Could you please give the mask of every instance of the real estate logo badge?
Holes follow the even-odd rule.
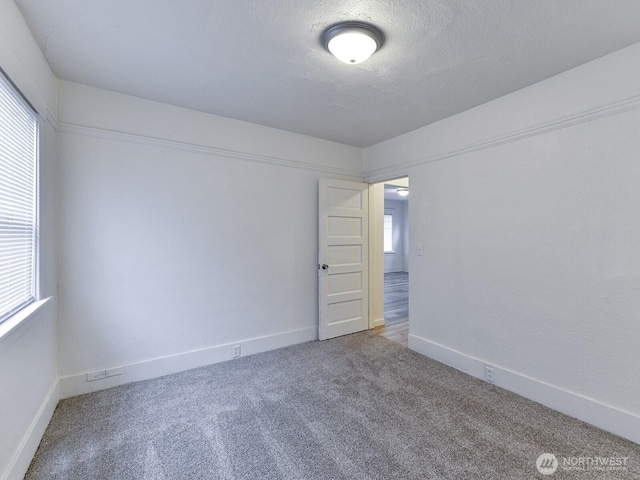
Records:
[[[543,453],[537,458],[536,463],[537,470],[544,475],[550,475],[554,473],[557,469],[559,464],[556,456],[550,453]]]
[[[544,475],[551,475],[556,472],[559,468],[564,471],[595,471],[599,472],[626,471],[629,459],[629,457],[615,456],[597,456],[583,457],[579,456],[569,457],[561,457],[561,463],[554,454],[548,453],[543,453],[536,459],[536,467],[539,472]]]

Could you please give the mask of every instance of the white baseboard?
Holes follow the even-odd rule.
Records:
[[[490,363],[495,370],[495,385],[508,390],[553,409],[640,444],[640,417],[633,414],[599,402],[595,400],[544,382],[465,354],[410,333],[408,340],[408,345],[410,349],[476,377],[484,380],[484,374],[485,364]]]
[[[375,319],[373,322],[373,327],[371,328],[374,328],[385,325],[385,318],[383,317],[381,318]]]
[[[128,383],[150,379],[187,370],[233,359],[233,345],[240,345],[242,357],[309,341],[317,340],[317,327],[310,327],[302,329],[261,337],[248,339],[168,356],[147,360],[126,365],[115,365],[107,368],[121,368],[121,374],[103,379],[87,382],[87,373],[67,376],[60,378],[60,398],[67,398],[109,388]]]
[[[33,458],[57,405],[59,397],[59,383],[57,379],[51,386],[31,424],[10,463],[7,469],[1,477],[1,480],[22,480]]]

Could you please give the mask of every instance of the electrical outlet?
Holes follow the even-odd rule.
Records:
[[[95,381],[98,380],[106,378],[106,372],[107,371],[103,370],[102,371],[98,371],[89,373],[87,373],[87,382]]]
[[[491,383],[495,383],[495,368],[488,365],[485,365],[485,379],[486,381]]]
[[[232,357],[235,358],[239,358],[241,355],[241,346],[239,345],[234,345],[232,348]]]
[[[110,377],[117,376],[122,374],[122,368],[120,367],[115,367],[113,368],[107,369],[105,373],[107,378]]]

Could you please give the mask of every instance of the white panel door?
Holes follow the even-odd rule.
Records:
[[[368,184],[328,179],[320,179],[319,186],[319,256],[318,267],[319,289],[319,339],[323,340],[368,329]]]

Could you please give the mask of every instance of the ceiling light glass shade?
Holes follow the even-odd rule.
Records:
[[[336,58],[345,63],[350,64],[357,64],[362,62],[369,58],[377,49],[377,43],[370,37],[358,32],[348,32],[337,36],[328,42],[328,49]]]
[[[401,188],[396,190],[399,196],[405,197],[409,195],[409,189],[403,188]]]
[[[323,33],[322,40],[325,48],[341,61],[348,64],[357,64],[363,62],[382,46],[384,39],[382,32],[374,26],[360,22],[346,22],[332,26]]]

